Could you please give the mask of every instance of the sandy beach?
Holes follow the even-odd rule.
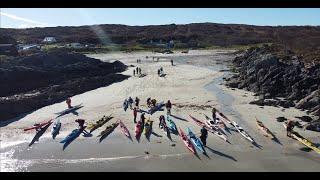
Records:
[[[195,50],[185,54],[178,52],[171,54],[155,54],[148,52],[93,54],[88,56],[110,62],[118,60],[126,64],[140,67],[146,76],[141,78],[132,76],[132,72],[135,67],[130,67],[122,74],[131,75],[129,79],[74,96],[72,100],[72,105],[83,104],[82,108],[78,109],[75,114],[70,113],[61,117],[62,126],[59,135],[53,140],[50,133],[51,126],[36,143],[29,147],[29,143],[35,134],[35,130],[24,132],[23,128],[30,127],[35,123],[56,117],[55,113],[66,109],[66,102],[59,103],[44,107],[28,114],[18,120],[16,119],[6,126],[1,127],[1,171],[319,171],[320,163],[320,155],[313,151],[308,152],[300,150],[305,147],[297,141],[287,137],[285,129],[276,119],[279,115],[293,120],[297,116],[304,116],[305,112],[292,108],[287,109],[267,106],[261,107],[248,103],[256,98],[252,92],[230,89],[223,85],[222,78],[227,73],[219,71],[227,68],[225,62],[231,61],[232,57],[227,50]],[[151,136],[149,141],[142,135],[140,142],[128,140],[118,128],[100,143],[96,136],[104,129],[106,125],[94,131],[90,137],[80,136],[63,150],[63,145],[58,142],[78,126],[74,121],[79,118],[85,119],[87,123],[94,122],[103,116],[112,114],[114,118],[109,121],[108,125],[121,119],[128,128],[132,136],[134,136],[133,114],[131,110],[124,111],[122,107],[123,99],[130,97],[140,97],[141,109],[147,110],[146,101],[148,97],[156,98],[160,102],[169,100],[173,103],[172,114],[176,117],[172,118],[178,127],[184,130],[189,127],[198,135],[201,128],[191,121],[189,114],[202,120],[205,119],[202,113],[211,115],[211,108],[215,107],[222,112],[230,119],[235,121],[249,133],[261,148],[254,146],[235,131],[228,134],[229,144],[209,133],[207,141],[207,156],[200,154],[196,157],[185,147],[179,136],[171,134],[172,141],[158,128],[159,116],[166,113],[166,111],[159,111],[146,117],[154,121]],[[255,118],[259,119],[274,133],[281,143],[276,143],[263,135],[256,123]],[[300,134],[316,143],[320,144],[320,134],[295,128]],[[158,78],[157,71],[162,66],[167,76]],[[152,60],[152,56],[160,58],[158,63]],[[175,66],[171,66],[170,59],[174,60]],[[142,59],[141,63],[137,64],[136,59]]]

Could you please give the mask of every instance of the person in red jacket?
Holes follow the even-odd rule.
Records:
[[[71,98],[69,96],[66,101],[66,102],[68,106],[68,108],[72,108],[71,103]]]
[[[137,108],[135,106],[133,110],[134,119],[134,123],[136,123],[137,112]]]

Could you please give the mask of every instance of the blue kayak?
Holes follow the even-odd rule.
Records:
[[[205,153],[205,148],[204,150],[203,145],[202,143],[199,139],[199,138],[196,137],[194,133],[193,133],[189,127],[187,129],[188,135],[191,141],[195,146],[195,147],[203,153]]]
[[[160,109],[165,105],[164,102],[162,102],[158,103],[155,107],[150,108],[148,111],[149,114],[152,114]]]
[[[175,123],[174,124],[173,120],[170,119],[168,115],[167,117],[167,120],[168,124],[167,122],[169,129],[171,129],[173,131],[177,131],[177,129]]]
[[[86,126],[82,129],[75,129],[66,137],[61,141],[59,142],[61,143],[65,143],[69,141],[74,139],[79,136]]]

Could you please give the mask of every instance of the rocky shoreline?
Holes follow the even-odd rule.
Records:
[[[55,52],[51,53],[42,53],[24,57],[19,57],[4,63],[0,63],[0,109],[1,113],[0,117],[0,121],[10,119],[32,111],[45,106],[63,101],[68,97],[117,82],[127,79],[129,76],[119,74],[127,69],[127,66],[118,61],[111,63],[103,62],[94,58],[90,58],[80,54],[60,52]]]
[[[232,62],[236,73],[231,78],[224,78],[227,82],[226,85],[231,88],[236,88],[243,89],[254,92],[260,99],[251,102],[251,104],[256,104],[260,106],[278,106],[286,108],[295,107],[299,109],[306,110],[316,119],[319,119],[320,113],[320,64],[316,64],[311,66],[304,65],[302,58],[296,55],[292,52],[288,52],[284,53],[279,51],[276,47],[267,45],[259,48],[250,48],[236,57]]]

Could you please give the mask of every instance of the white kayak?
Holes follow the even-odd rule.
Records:
[[[206,129],[210,132],[222,139],[227,142],[228,142],[227,137],[226,139],[225,134],[224,136],[221,132],[208,127],[209,126],[205,126],[207,125],[203,122],[190,115],[189,115],[192,120],[198,125],[201,127],[204,126],[205,128]]]
[[[53,137],[54,138],[59,132],[61,125],[60,119],[56,119],[53,124],[51,131],[51,133]]]
[[[254,142],[254,141],[246,131],[244,131],[244,129],[238,125],[235,121],[232,121],[232,123],[233,125],[240,134],[252,143]]]
[[[206,115],[204,113],[205,119],[206,117],[205,125],[208,126],[208,127],[221,132],[226,135],[226,132],[227,131],[223,130],[227,128],[223,122],[223,121],[218,118],[216,118],[216,123],[214,123],[214,121]]]

